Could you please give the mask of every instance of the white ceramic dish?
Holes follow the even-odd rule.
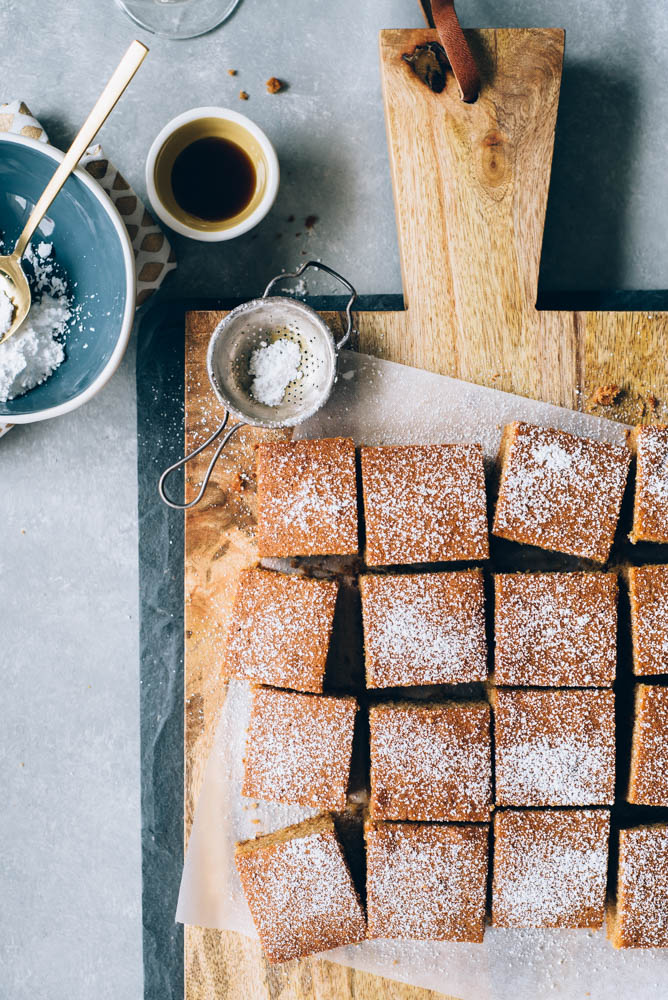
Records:
[[[146,164],[146,186],[152,208],[161,221],[177,233],[196,240],[207,242],[218,242],[232,239],[251,230],[265,217],[273,205],[278,191],[280,176],[279,162],[273,146],[263,131],[250,119],[230,109],[210,106],[191,109],[174,118],[163,127],[150,147]],[[196,124],[208,119],[229,127],[229,137],[240,145],[251,157],[262,172],[262,191],[255,206],[251,201],[250,211],[244,211],[236,222],[234,218],[222,225],[211,224],[199,226],[194,222],[191,226],[175,215],[176,205],[169,206],[167,197],[159,193],[156,181],[156,169],[160,155],[177,133],[192,125],[193,138],[203,138],[205,133],[198,134]]]

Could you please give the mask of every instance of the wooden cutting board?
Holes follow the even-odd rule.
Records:
[[[621,405],[597,410],[628,421],[665,418],[668,383],[666,353],[668,314],[536,311],[535,305],[565,38],[561,29],[467,31],[484,83],[476,104],[462,104],[453,78],[439,96],[430,92],[400,57],[417,44],[437,38],[434,31],[421,29],[381,32],[380,59],[402,266],[406,311],[357,313],[360,351],[581,410],[588,405],[596,387],[615,382],[625,391]],[[204,501],[186,515],[185,683],[186,687],[185,824],[187,838],[224,690],[220,669],[224,630],[239,571],[255,560],[254,527],[253,445],[266,432],[247,430],[234,438],[228,461],[220,461]],[[425,1000],[436,995],[314,959],[270,968],[255,943],[231,933],[185,928],[186,1000],[350,1000],[357,996],[369,1000]],[[223,314],[205,311],[188,315],[186,343],[186,448],[191,449],[212,431],[220,414],[205,372],[207,338]],[[208,460],[201,456],[190,469],[186,490],[191,499]],[[329,314],[331,325],[341,327],[341,316]]]

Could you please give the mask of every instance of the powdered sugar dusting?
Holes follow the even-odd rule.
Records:
[[[613,540],[630,461],[629,449],[567,434],[558,430],[517,422],[506,428],[508,448],[505,455],[494,523],[494,533],[512,540],[603,562],[607,557]]]
[[[619,869],[616,913],[618,941],[619,946],[646,947],[668,947],[668,824],[662,823],[620,831]]]
[[[260,402],[270,406],[278,406],[283,400],[287,388],[293,380],[298,379],[301,362],[301,350],[299,344],[285,337],[277,340],[270,344],[264,344],[252,352],[249,364],[249,372],[253,377],[250,389],[251,395]]]
[[[370,687],[383,687],[485,681],[487,674],[483,583],[481,571],[401,575],[367,575],[360,579],[362,602],[367,682]]]
[[[495,817],[495,852],[493,898],[493,922],[496,926],[515,927],[598,927],[603,921],[608,855],[609,814],[601,810],[596,812],[519,812],[503,811]]]
[[[231,674],[248,677],[281,687],[318,692],[322,690],[325,667],[338,589],[337,583],[281,574],[253,567],[241,574],[227,636],[225,655],[225,669]]]
[[[354,444],[346,438],[311,441],[262,443],[258,450],[258,541],[261,556],[327,555],[356,553],[358,548],[357,529],[357,499]]]
[[[246,751],[243,794],[255,798],[313,806],[323,809],[341,810],[345,808],[350,768],[354,722],[357,706],[354,698],[340,698],[301,694],[265,688],[255,690]]]
[[[366,832],[367,854],[367,904],[370,937],[482,941],[485,917],[488,827],[396,824],[369,824]]]
[[[256,850],[237,855],[236,862],[253,918],[265,951],[273,962],[283,961],[360,940],[365,936],[364,916],[333,828],[328,823],[323,830],[302,835],[297,827],[291,839],[263,847],[261,840]]]
[[[668,542],[668,426],[655,425],[640,427],[637,432],[637,467],[633,533],[632,538]]]
[[[485,482],[481,446],[432,445],[373,448],[361,448],[361,459],[366,531],[366,560],[368,565],[386,565],[488,558],[488,542]]]
[[[639,684],[636,689],[635,710],[632,743],[631,768],[628,799],[634,803],[652,806],[668,806],[668,689],[657,685]]]
[[[68,285],[63,275],[58,270],[53,257],[51,244],[40,243],[37,252],[29,244],[24,255],[30,266],[28,275],[33,301],[28,314],[19,328],[10,338],[0,345],[0,403],[20,396],[45,381],[65,359],[64,336],[67,325],[72,317],[72,311]],[[9,329],[14,313],[14,303],[0,287],[0,336]]]
[[[615,770],[615,739],[614,694],[609,691],[498,691],[496,695],[495,728],[495,771],[497,804],[515,806],[547,806],[604,805],[614,802]]]
[[[629,569],[629,586],[631,601],[631,622],[633,642],[634,672],[639,675],[668,674],[668,565],[641,566]]]
[[[480,821],[487,818],[491,808],[491,753],[488,706],[483,703],[448,703],[423,705],[400,702],[370,708],[371,784],[371,816],[389,819]]]
[[[519,573],[495,575],[495,679],[498,684],[545,686],[602,686],[611,684],[615,677],[618,583],[615,573]]]

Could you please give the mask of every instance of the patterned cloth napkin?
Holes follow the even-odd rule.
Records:
[[[141,200],[113,164],[108,159],[98,143],[88,148],[80,163],[102,187],[114,203],[122,218],[131,239],[135,257],[137,278],[137,307],[141,306],[160,286],[168,273],[176,268],[174,253],[167,239]],[[48,143],[48,136],[38,120],[34,118],[25,104],[19,100],[0,104],[0,131],[21,135]],[[12,425],[0,425],[0,437]]]

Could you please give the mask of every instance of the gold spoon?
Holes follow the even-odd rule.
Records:
[[[30,288],[21,265],[21,259],[34,232],[59,192],[130,82],[148,52],[148,48],[135,39],[128,49],[33,209],[12,253],[5,256],[0,255],[0,290],[5,284],[5,291],[12,301],[13,313],[11,325],[0,338],[0,345],[15,333],[29,312],[31,301]]]

